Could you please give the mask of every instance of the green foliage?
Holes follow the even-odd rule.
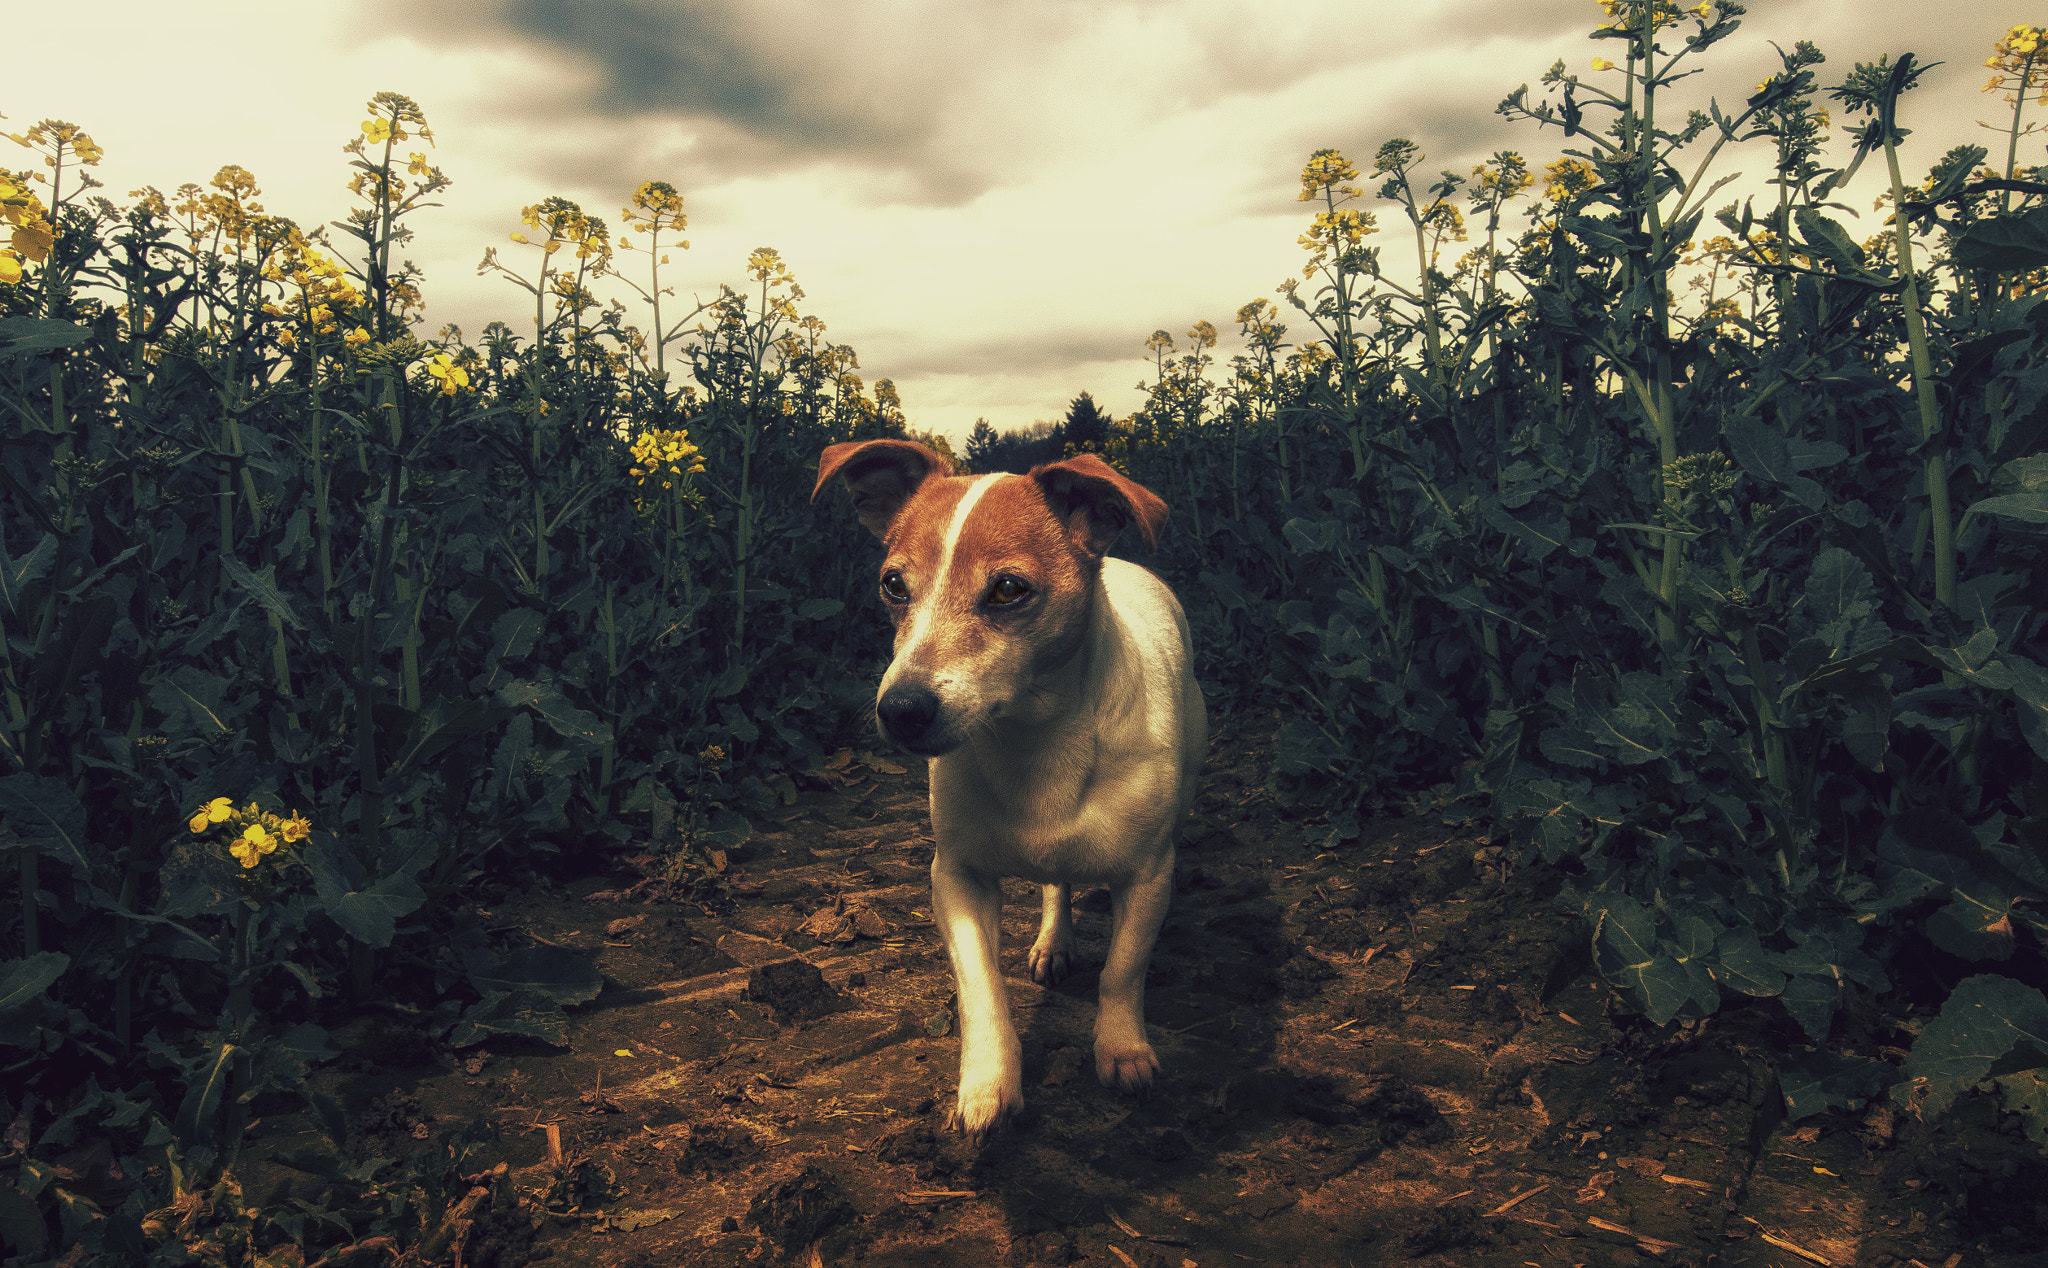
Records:
[[[507,1032],[563,1043],[566,1013],[597,993],[592,966],[548,949],[495,948],[464,912],[480,879],[529,879],[555,855],[651,844],[683,871],[708,864],[795,792],[790,776],[852,739],[883,648],[879,626],[832,619],[868,590],[859,525],[808,498],[816,453],[839,439],[901,433],[901,408],[887,379],[867,387],[772,249],[745,261],[746,281],[682,316],[663,311],[658,257],[643,275],[654,335],[592,295],[626,247],[565,199],[526,208],[524,241],[539,270],[486,258],[533,299],[528,329],[493,323],[473,347],[452,327],[427,340],[414,331],[423,278],[402,256],[406,226],[450,181],[405,147],[432,143],[416,104],[382,93],[348,149],[356,205],[329,235],[263,213],[254,176],[233,166],[169,199],[147,189],[119,207],[79,177],[99,150],[70,124],[34,129],[56,172],[44,204],[8,196],[54,226],[49,253],[0,290],[0,853],[7,858],[0,1042],[16,1050],[10,1085],[56,1101],[145,1059],[151,1080],[131,1092],[183,1151],[186,1198],[227,1184],[253,1100],[297,1089],[310,1062],[332,1055],[317,1015],[334,995],[411,997],[456,1046]],[[681,195],[650,181],[626,216],[636,234],[681,227]],[[206,819],[211,804],[273,830],[263,847]]]
[[[1930,952],[2023,977],[2040,973],[2048,886],[2048,455],[2048,322],[2041,172],[1984,173],[1982,146],[1957,146],[1916,189],[1900,178],[1895,147],[1922,67],[1909,56],[1861,67],[1823,91],[1821,51],[1802,42],[1736,111],[1703,101],[1668,121],[1691,64],[1740,25],[1735,5],[1686,10],[1614,3],[1591,78],[1557,67],[1501,103],[1503,115],[1562,130],[1565,149],[1510,225],[1535,176],[1518,153],[1431,178],[1411,141],[1381,146],[1370,174],[1415,246],[1399,277],[1356,167],[1322,150],[1303,169],[1306,267],[1279,291],[1311,333],[1294,345],[1266,300],[1239,311],[1245,351],[1219,376],[1200,326],[1188,351],[1156,332],[1148,406],[1105,441],[1104,452],[1175,505],[1167,563],[1222,688],[1286,695],[1269,784],[1278,797],[1326,812],[1328,844],[1341,847],[1391,792],[1423,782],[1486,807],[1499,827],[1569,876],[1563,899],[1585,917],[1596,965],[1653,1024],[1708,1018],[1730,999],[1772,1000],[1812,1048],[1787,1054],[1780,1077],[1799,1115],[1874,1094],[1893,1076],[1827,1055],[1844,999],[1894,989],[1903,963],[1922,992]],[[1867,158],[1884,160],[1897,217],[1867,242],[1850,236],[1834,197]],[[1775,155],[1770,195],[1709,211],[1724,150]],[[1863,116],[1845,166],[1828,168],[1817,102],[1825,92]],[[1986,995],[1981,1015],[2021,1025],[2010,993]]]

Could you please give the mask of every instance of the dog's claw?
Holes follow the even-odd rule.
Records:
[[[1144,1098],[1149,1092],[1159,1069],[1159,1064],[1151,1045],[1141,1045],[1133,1049],[1115,1050],[1105,1046],[1097,1046],[1096,1057],[1098,1079],[1102,1085]]]

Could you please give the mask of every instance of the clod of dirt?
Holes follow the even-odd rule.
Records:
[[[718,962],[727,959],[715,947],[695,935],[685,922],[672,916],[648,914],[612,922],[607,928],[607,937],[629,939],[636,950],[650,957],[667,962],[685,973],[702,973],[718,967]]]
[[[864,900],[841,894],[830,906],[821,908],[799,927],[797,931],[810,935],[820,943],[842,945],[850,943],[861,937],[880,940],[893,932],[893,927]]]
[[[675,1153],[675,1170],[679,1173],[726,1170],[761,1154],[762,1148],[754,1134],[742,1126],[727,1122],[707,1122],[683,1127]]]
[[[424,1113],[419,1098],[399,1089],[373,1100],[350,1120],[349,1126],[347,1152],[358,1160],[374,1157],[398,1157],[414,1148],[411,1142],[426,1139],[431,1133],[432,1115]]]
[[[1074,1081],[1082,1072],[1084,1064],[1084,1054],[1081,1049],[1071,1046],[1063,1046],[1051,1052],[1047,1069],[1040,1083],[1045,1086],[1056,1086]]]
[[[844,998],[826,983],[817,967],[800,958],[759,966],[751,972],[745,994],[746,998],[769,1007],[774,1012],[777,1023],[785,1025],[818,1018],[840,1010],[847,1004]]]
[[[747,1220],[789,1254],[820,1241],[829,1233],[856,1220],[859,1216],[842,1185],[828,1173],[812,1164],[797,1175],[760,1191],[751,1202]]]
[[[1427,1212],[1415,1225],[1403,1234],[1402,1243],[1412,1257],[1444,1250],[1467,1248],[1484,1244],[1488,1239],[1484,1223],[1475,1208],[1461,1205],[1452,1207],[1440,1207]]]
[[[1382,1141],[1391,1144],[1413,1136],[1426,1143],[1440,1144],[1452,1139],[1452,1129],[1436,1106],[1420,1091],[1404,1082],[1394,1079],[1384,1080],[1359,1106],[1359,1113],[1377,1123]],[[1303,1116],[1316,1118],[1312,1113]]]
[[[1309,999],[1320,993],[1325,983],[1338,977],[1337,970],[1320,959],[1297,952],[1284,963],[1277,974],[1283,996],[1292,1000]]]

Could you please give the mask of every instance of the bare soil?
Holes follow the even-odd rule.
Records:
[[[1734,1008],[1700,1025],[1657,1028],[1626,1014],[1582,958],[1583,932],[1551,902],[1558,877],[1514,868],[1502,847],[1438,810],[1379,821],[1368,840],[1323,853],[1319,824],[1289,817],[1264,793],[1268,720],[1221,727],[1180,864],[1177,898],[1148,973],[1148,1016],[1163,1078],[1144,1103],[1097,1086],[1090,1051],[1095,979],[1086,968],[1053,990],[1033,985],[1024,958],[1038,919],[1034,887],[1006,886],[1004,966],[1023,1042],[1028,1111],[978,1147],[942,1129],[958,1066],[949,967],[928,910],[930,845],[922,767],[864,754],[829,771],[735,857],[718,893],[678,903],[624,869],[480,903],[499,934],[585,950],[603,971],[604,994],[576,1012],[567,1049],[514,1040],[448,1053],[392,1016],[365,1017],[346,1030],[355,1069],[321,1076],[353,1113],[352,1153],[389,1153],[458,1123],[486,1123],[519,1185],[556,1209],[540,1226],[505,1212],[473,1229],[458,1254],[469,1268],[530,1264],[1120,1265],[1213,1268],[1241,1264],[1522,1266],[1827,1264],[2013,1268],[2048,1263],[2048,1165],[2024,1138],[1970,1101],[1930,1129],[1879,1104],[1787,1125],[1768,1058],[1795,1038],[1774,1008]],[[1099,962],[1109,930],[1106,892],[1076,897],[1081,960]],[[255,1146],[273,1154],[314,1143],[309,1123],[269,1119]],[[276,1167],[266,1174],[273,1199],[306,1177]]]

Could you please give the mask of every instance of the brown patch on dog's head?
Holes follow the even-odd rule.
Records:
[[[813,501],[834,476],[844,476],[860,522],[877,537],[888,540],[890,527],[911,497],[930,476],[951,476],[951,466],[944,458],[922,445],[904,440],[875,440],[831,445],[821,453]]]

